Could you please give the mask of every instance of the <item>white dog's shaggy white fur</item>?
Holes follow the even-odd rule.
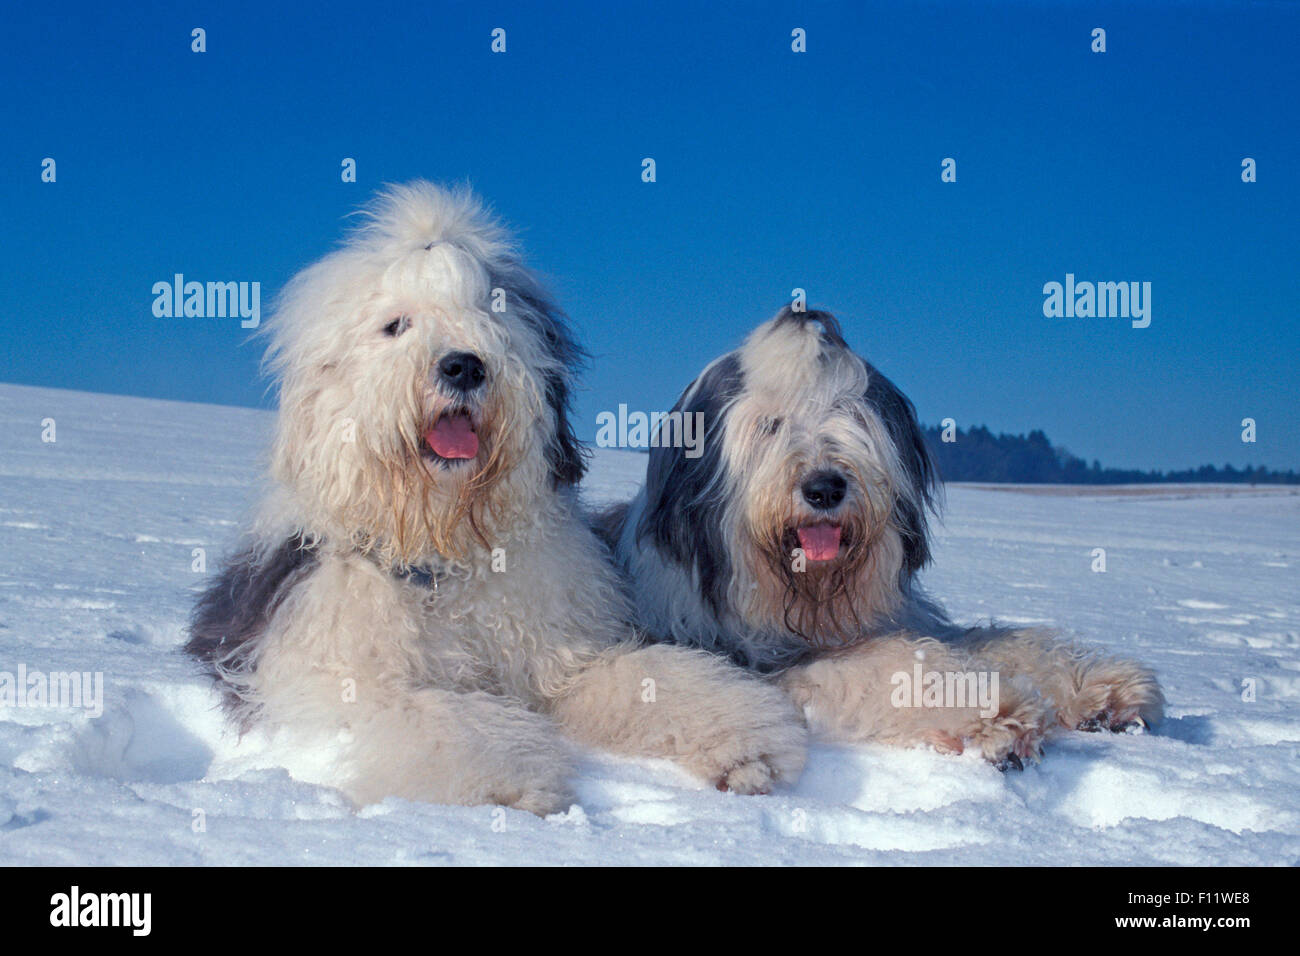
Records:
[[[268,361],[279,382],[280,410],[271,466],[273,486],[245,551],[230,562],[196,607],[188,649],[220,677],[235,718],[343,741],[334,782],[360,804],[392,795],[447,803],[502,803],[545,814],[568,806],[572,753],[561,736],[619,753],[670,758],[714,784],[740,792],[760,792],[803,766],[805,732],[791,703],[774,688],[700,651],[635,643],[629,606],[603,549],[577,512],[574,490],[584,463],[566,417],[571,375],[580,357],[558,310],[472,195],[417,182],[384,192],[346,244],[291,280],[271,321]]]
[[[1045,632],[955,628],[918,587],[913,576],[929,559],[927,516],[938,484],[911,404],[893,384],[848,347],[832,315],[787,309],[754,331],[740,349],[713,362],[686,390],[673,411],[704,416],[704,452],[693,457],[674,447],[652,447],[645,486],[631,504],[603,516],[602,530],[632,582],[640,623],[660,640],[708,649],[768,675],[791,695],[813,729],[834,738],[934,745],[952,753],[973,747],[1004,768],[1038,754],[1043,736],[1061,729],[1117,729],[1159,719],[1164,699],[1151,672],[1139,664],[1076,648]],[[999,702],[993,714],[974,706],[900,707],[895,674],[912,675],[919,660],[927,673],[999,676]]]

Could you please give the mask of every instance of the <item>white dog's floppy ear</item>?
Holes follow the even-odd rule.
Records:
[[[554,416],[554,429],[547,443],[545,454],[552,481],[557,486],[577,484],[586,472],[586,451],[579,442],[571,425],[571,380],[586,359],[586,354],[570,332],[565,315],[529,271],[517,260],[509,259],[496,264],[491,277],[492,286],[506,290],[508,308],[534,332],[549,361],[543,375],[546,401]]]

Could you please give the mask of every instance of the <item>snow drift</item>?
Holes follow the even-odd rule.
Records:
[[[83,707],[0,707],[0,862],[7,864],[1061,864],[1300,864],[1300,497],[1294,488],[1145,487],[1094,494],[1028,494],[950,486],[934,564],[922,581],[960,620],[1052,625],[1155,666],[1169,699],[1168,720],[1152,735],[1073,735],[1050,746],[1044,762],[1004,776],[977,758],[884,748],[817,746],[799,784],[765,797],[740,797],[706,788],[668,765],[588,754],[578,782],[579,804],[547,820],[506,809],[446,807],[391,800],[354,813],[334,790],[299,782],[287,771],[329,756],[293,751],[255,731],[240,740],[223,721],[216,692],[179,649],[193,596],[234,541],[255,493],[272,416],[265,412],[0,385],[0,672],[102,674],[102,716]],[[646,460],[638,453],[600,450],[583,491],[593,505],[631,496]],[[1093,571],[1095,548],[1106,551],[1106,573]]]

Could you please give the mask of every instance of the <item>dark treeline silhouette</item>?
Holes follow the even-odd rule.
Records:
[[[1277,484],[1300,484],[1300,475],[1292,469],[1282,472],[1254,466],[1238,469],[1229,464],[1221,468],[1206,464],[1198,468],[1166,472],[1103,468],[1097,460],[1088,463],[1062,448],[1054,447],[1042,430],[1035,430],[1026,435],[994,434],[984,426],[956,430],[956,442],[943,442],[941,427],[923,426],[925,440],[937,463],[940,476],[946,481],[1089,484],[1116,484],[1170,482]]]

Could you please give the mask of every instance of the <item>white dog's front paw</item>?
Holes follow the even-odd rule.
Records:
[[[751,701],[725,714],[714,714],[715,720],[702,727],[696,746],[683,755],[682,764],[712,783],[717,789],[742,794],[764,794],[770,792],[774,784],[796,780],[805,765],[807,754],[807,732],[787,698],[778,691],[755,681]]]
[[[716,789],[725,792],[732,792],[746,795],[770,793],[774,782],[786,776],[777,766],[769,762],[769,757],[765,755],[737,766],[720,776],[715,785]]]
[[[527,811],[543,817],[553,813],[563,812],[576,802],[576,797],[569,785],[566,774],[557,773],[550,777],[537,777],[533,779],[513,781],[504,784],[487,795],[485,802]]]
[[[482,693],[461,694],[429,689],[408,696],[401,706],[378,711],[353,724],[354,741],[348,759],[352,774],[346,792],[361,806],[391,796],[443,804],[509,806],[543,815],[568,809],[574,797],[570,782],[574,767],[572,754],[547,718],[527,709],[522,703]]]
[[[577,800],[570,782],[574,771],[572,756],[549,726],[534,715],[516,711],[503,720],[484,721],[480,728],[481,737],[469,747],[473,757],[462,762],[459,768],[459,784],[470,788],[467,798],[456,802],[495,804],[528,811],[541,816],[566,810]]]
[[[400,776],[376,774],[353,779],[344,789],[351,800],[359,806],[375,803],[389,796],[434,803],[470,806],[499,805],[527,811],[542,816],[566,810],[576,799],[569,783],[570,763],[562,759],[554,765],[525,767],[510,758],[523,755],[499,752],[484,759],[459,758],[453,766],[441,761],[431,761],[422,766],[411,760]]]
[[[766,793],[776,782],[794,780],[805,763],[807,732],[789,698],[778,688],[706,652],[669,645],[650,645],[618,651],[589,669],[570,691],[555,703],[555,717],[570,736],[586,744],[625,754],[669,759],[719,788],[741,793]]]

